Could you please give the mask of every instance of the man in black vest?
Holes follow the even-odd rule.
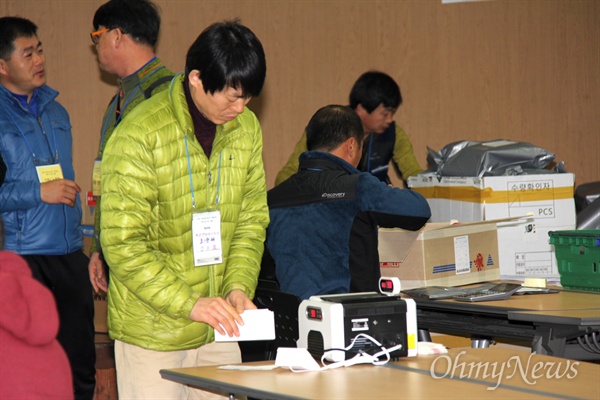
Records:
[[[401,178],[405,181],[410,177],[423,171],[415,156],[412,144],[408,136],[401,127],[394,122],[393,117],[402,102],[402,98],[399,87],[392,77],[382,72],[370,71],[361,75],[355,83],[350,93],[349,104],[361,119],[362,126],[365,133],[362,157],[358,167],[360,171],[369,172],[388,184],[391,182],[388,173],[390,160]],[[286,164],[278,174],[275,183],[277,185],[284,181],[298,170],[298,156],[307,149],[306,142],[306,135],[304,134],[296,145],[294,151]]]

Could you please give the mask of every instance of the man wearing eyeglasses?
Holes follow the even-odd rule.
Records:
[[[60,320],[58,339],[68,356],[73,377],[75,399],[93,399],[95,384],[95,356],[92,289],[87,268],[89,261],[83,250],[81,222],[82,213],[79,195],[80,187],[76,184],[72,160],[72,140],[70,119],[66,110],[55,100],[59,93],[46,85],[45,60],[42,44],[37,36],[37,26],[29,20],[16,17],[1,17],[0,22],[0,130],[0,216],[5,221],[6,249],[19,254],[27,261],[34,277],[51,290],[55,298]],[[2,386],[16,383],[3,381]]]
[[[111,0],[98,8],[93,19],[94,31],[90,35],[96,50],[100,68],[106,72],[117,76],[118,92],[111,100],[104,115],[101,128],[101,136],[98,154],[94,164],[93,191],[97,204],[95,213],[94,236],[91,249],[89,269],[90,279],[95,291],[107,291],[108,271],[104,264],[99,242],[101,209],[100,170],[102,162],[104,147],[117,125],[138,105],[144,100],[168,87],[175,74],[167,68],[155,54],[155,47],[158,37],[160,25],[160,16],[157,8],[152,2],[145,0]]]

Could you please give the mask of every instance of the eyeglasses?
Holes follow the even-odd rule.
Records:
[[[94,45],[97,45],[102,34],[111,30],[113,29],[105,28],[97,31],[93,32],[90,33],[90,37]]]

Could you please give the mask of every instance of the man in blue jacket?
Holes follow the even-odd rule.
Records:
[[[22,255],[28,263],[34,277],[50,289],[55,297],[60,319],[58,339],[68,355],[72,370],[76,399],[93,399],[95,383],[95,357],[92,289],[87,269],[89,260],[83,252],[82,232],[80,224],[82,214],[79,196],[80,188],[74,180],[71,127],[68,113],[55,99],[59,93],[46,85],[45,58],[41,42],[37,36],[37,26],[29,20],[16,17],[1,17],[0,23],[0,126],[0,215],[4,221],[6,237],[5,249]]]
[[[390,187],[369,172],[361,172],[356,168],[361,158],[364,133],[359,116],[349,107],[333,105],[321,108],[311,119],[306,129],[308,151],[301,154],[298,172],[268,192],[268,201],[271,222],[267,230],[266,248],[275,264],[275,274],[283,291],[295,294],[302,299],[315,295],[370,291],[377,291],[380,277],[377,230],[378,226],[418,230],[427,222],[431,214],[427,201],[419,194],[412,191]],[[270,262],[267,254],[265,266]]]

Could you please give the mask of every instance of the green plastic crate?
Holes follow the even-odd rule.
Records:
[[[551,231],[548,233],[550,237],[550,243],[555,246],[555,251],[560,277],[561,285],[566,288],[573,289],[600,291],[600,230],[567,230],[565,231]]]

